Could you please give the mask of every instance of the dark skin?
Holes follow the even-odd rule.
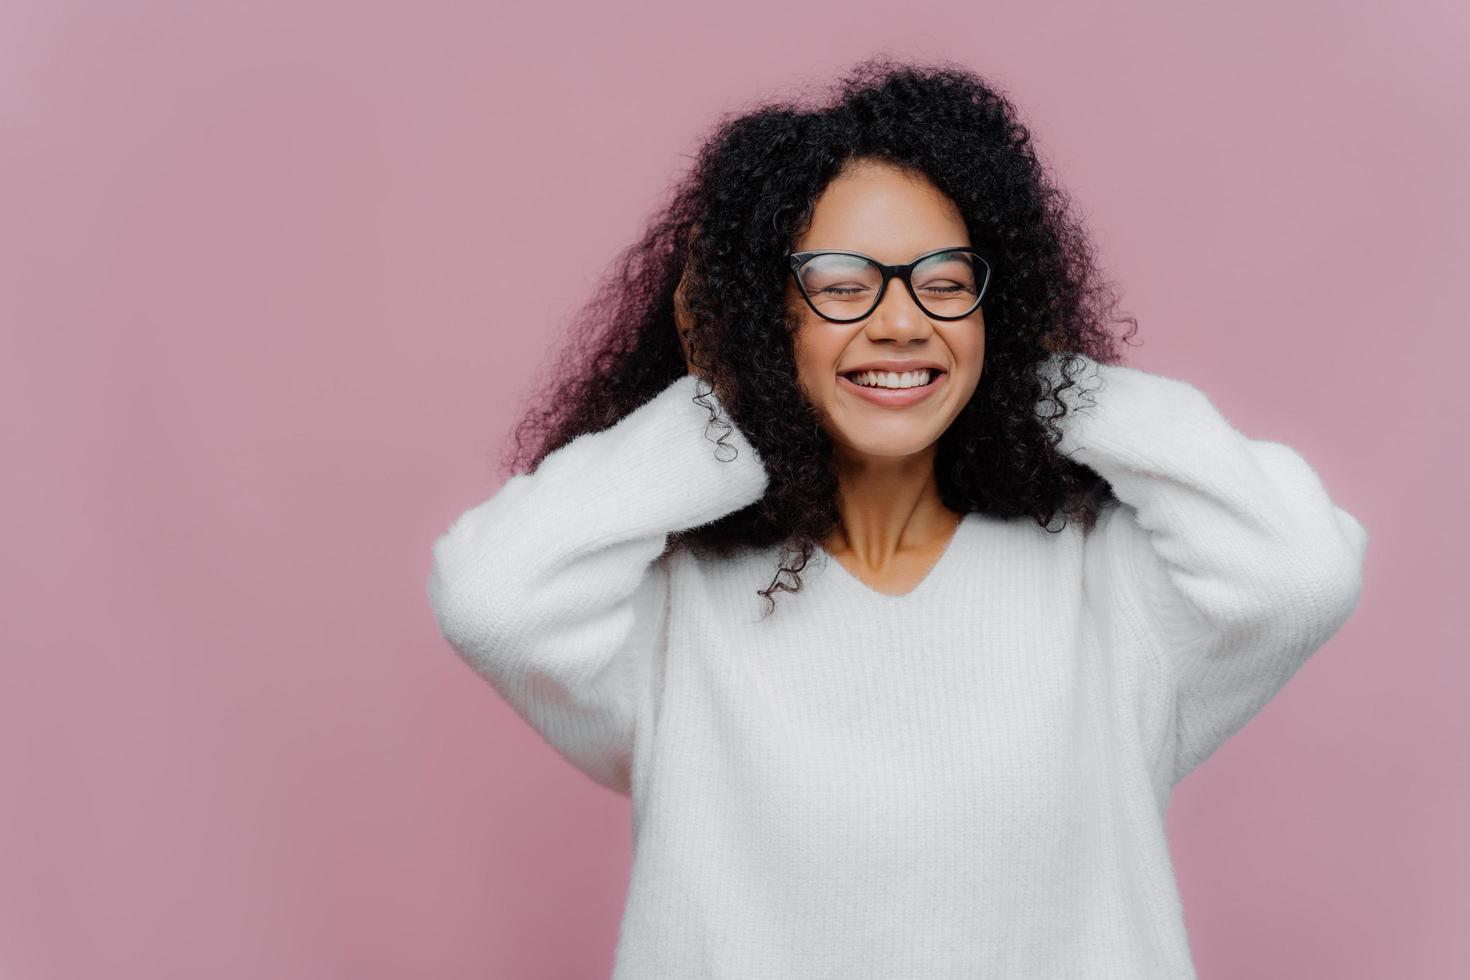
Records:
[[[688,276],[689,266],[686,262],[685,271],[675,291],[674,300],[676,326],[680,345],[684,355],[687,373],[692,374],[698,373],[689,358],[687,340],[687,335],[691,326],[690,315],[684,299],[684,291]]]
[[[788,283],[788,299],[797,317],[796,351],[799,382],[833,440],[839,487],[840,525],[822,544],[853,576],[875,591],[892,595],[907,594],[924,578],[946,548],[962,517],[941,502],[932,469],[938,441],[978,385],[984,357],[983,311],[961,321],[939,321],[928,317],[903,288],[890,288],[877,308],[860,322],[838,325],[819,317],[805,304],[793,283]],[[859,163],[841,173],[815,202],[812,223],[795,249],[848,248],[896,265],[930,249],[969,244],[967,229],[952,203],[925,179],[881,164]],[[836,376],[853,364],[908,357],[931,359],[948,371],[945,390],[920,405],[902,409],[875,407],[843,390]],[[680,282],[675,295],[675,318],[688,372],[697,373],[689,361],[686,337],[691,325]]]

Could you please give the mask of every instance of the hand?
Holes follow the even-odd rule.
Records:
[[[723,406],[727,404],[723,386],[709,379],[703,372],[696,369],[690,357],[687,337],[693,325],[692,315],[686,303],[686,288],[693,265],[692,261],[687,261],[674,295],[674,308],[676,327],[680,347],[684,357],[687,373],[705,379],[706,383],[714,390],[715,396]],[[697,224],[692,234],[698,235],[698,228]]]
[[[690,266],[686,263],[685,269],[674,295],[675,320],[679,343],[685,359],[686,369],[689,374],[697,374],[689,357],[687,335],[692,325],[691,315],[685,303],[685,289],[689,273]]]

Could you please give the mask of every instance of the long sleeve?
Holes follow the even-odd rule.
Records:
[[[456,652],[568,761],[600,784],[628,795],[635,727],[645,668],[665,616],[668,572],[659,558],[671,532],[702,526],[759,500],[769,481],[763,462],[713,393],[705,393],[721,419],[711,424],[708,410],[693,398],[709,386],[686,374],[611,427],[583,435],[547,455],[533,473],[513,475],[493,496],[462,514],[435,542],[427,595],[442,632]]]
[[[1185,382],[1125,366],[1103,364],[1090,359],[1076,379],[1088,395],[1069,388],[1063,395],[1074,409],[1058,421],[1064,434],[1058,450],[1102,475],[1122,504],[1106,510],[1094,532],[1111,557],[1107,565],[1133,594],[1173,703],[1172,780],[1177,783],[1252,718],[1347,620],[1360,599],[1368,534],[1357,519],[1331,501],[1315,471],[1296,451],[1278,442],[1248,439],[1233,428],[1199,389]],[[1057,380],[1060,355],[1052,355],[1043,370]]]

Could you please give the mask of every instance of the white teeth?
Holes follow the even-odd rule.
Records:
[[[868,371],[855,374],[850,377],[855,383],[866,386],[898,389],[925,385],[929,383],[932,372],[929,368],[904,373]]]

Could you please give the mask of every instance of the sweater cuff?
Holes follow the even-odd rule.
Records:
[[[557,498],[573,501],[595,492],[599,501],[578,512],[561,515],[571,526],[561,530],[577,534],[589,548],[617,539],[686,530],[706,525],[761,499],[769,482],[764,462],[705,381],[686,373],[606,430],[581,436],[544,459],[538,473],[544,483],[569,488]]]
[[[1172,467],[1186,473],[1211,474],[1219,468],[1211,453],[1219,448],[1221,432],[1212,404],[1201,390],[1187,382],[1129,366],[1101,363],[1086,355],[1074,354],[1082,366],[1072,369],[1073,386],[1060,394],[1069,410],[1058,422],[1062,434],[1057,451],[1096,469],[1107,479],[1116,467],[1147,470],[1151,459],[1170,458]],[[1053,354],[1042,363],[1041,372],[1053,389],[1062,382],[1061,363],[1066,355]],[[1036,408],[1042,418],[1056,412],[1053,400],[1044,397]]]

